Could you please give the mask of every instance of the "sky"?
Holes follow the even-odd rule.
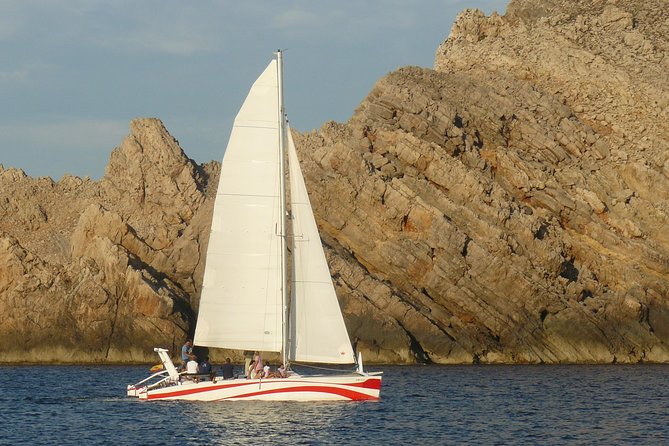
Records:
[[[457,14],[468,7],[503,14],[508,0],[250,0],[0,0],[0,162],[5,168],[16,167],[35,177],[49,176],[58,181],[64,174],[101,179],[110,154],[129,132],[129,122],[136,117],[159,117],[190,158],[200,163],[222,158],[234,118],[250,87],[279,47],[284,50],[284,79],[285,105],[292,128],[302,131],[316,129],[329,120],[346,122],[379,78],[404,65],[432,67],[436,49],[448,35]]]

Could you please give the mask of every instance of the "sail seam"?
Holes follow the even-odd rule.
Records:
[[[245,197],[249,197],[270,198],[275,198],[278,196],[276,195],[272,195],[252,194],[245,194],[225,193],[220,193],[216,195],[219,196],[228,196]]]

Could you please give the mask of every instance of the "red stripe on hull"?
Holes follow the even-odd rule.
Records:
[[[380,390],[381,386],[381,379],[377,379],[371,378],[373,379],[368,379],[361,383],[353,384],[350,385],[353,386],[365,388],[370,389]]]
[[[311,386],[302,386],[293,388],[275,389],[266,391],[262,391],[239,395],[224,399],[234,399],[249,398],[257,396],[281,393],[304,392],[310,392],[334,394],[347,398],[354,401],[373,400],[378,399],[378,398],[358,392],[350,390],[333,387]]]
[[[194,388],[170,392],[169,393],[151,394],[150,391],[146,399],[151,399],[166,398],[182,396],[223,389],[228,388],[232,388],[250,385],[255,385],[258,383],[252,382],[243,382],[245,383],[233,384],[214,385],[201,388]]]

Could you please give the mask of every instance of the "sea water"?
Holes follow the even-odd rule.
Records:
[[[460,444],[603,444],[667,444],[669,440],[669,365],[609,365],[605,366],[401,366],[369,367],[385,371],[380,402],[281,403],[263,402],[148,402],[124,396],[126,386],[148,375],[147,367],[93,366],[0,366],[0,444],[63,445],[198,445],[203,444],[288,445],[409,444],[427,445]]]

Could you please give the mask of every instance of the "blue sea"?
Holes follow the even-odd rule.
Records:
[[[568,444],[589,445],[644,444],[669,444],[669,365],[537,366],[478,366],[397,366],[369,367],[385,371],[381,399],[377,402],[283,403],[255,402],[148,402],[124,396],[126,386],[148,375],[147,367],[93,366],[0,366],[0,445],[195,445],[218,444],[271,445],[349,445],[390,444],[447,445]]]

